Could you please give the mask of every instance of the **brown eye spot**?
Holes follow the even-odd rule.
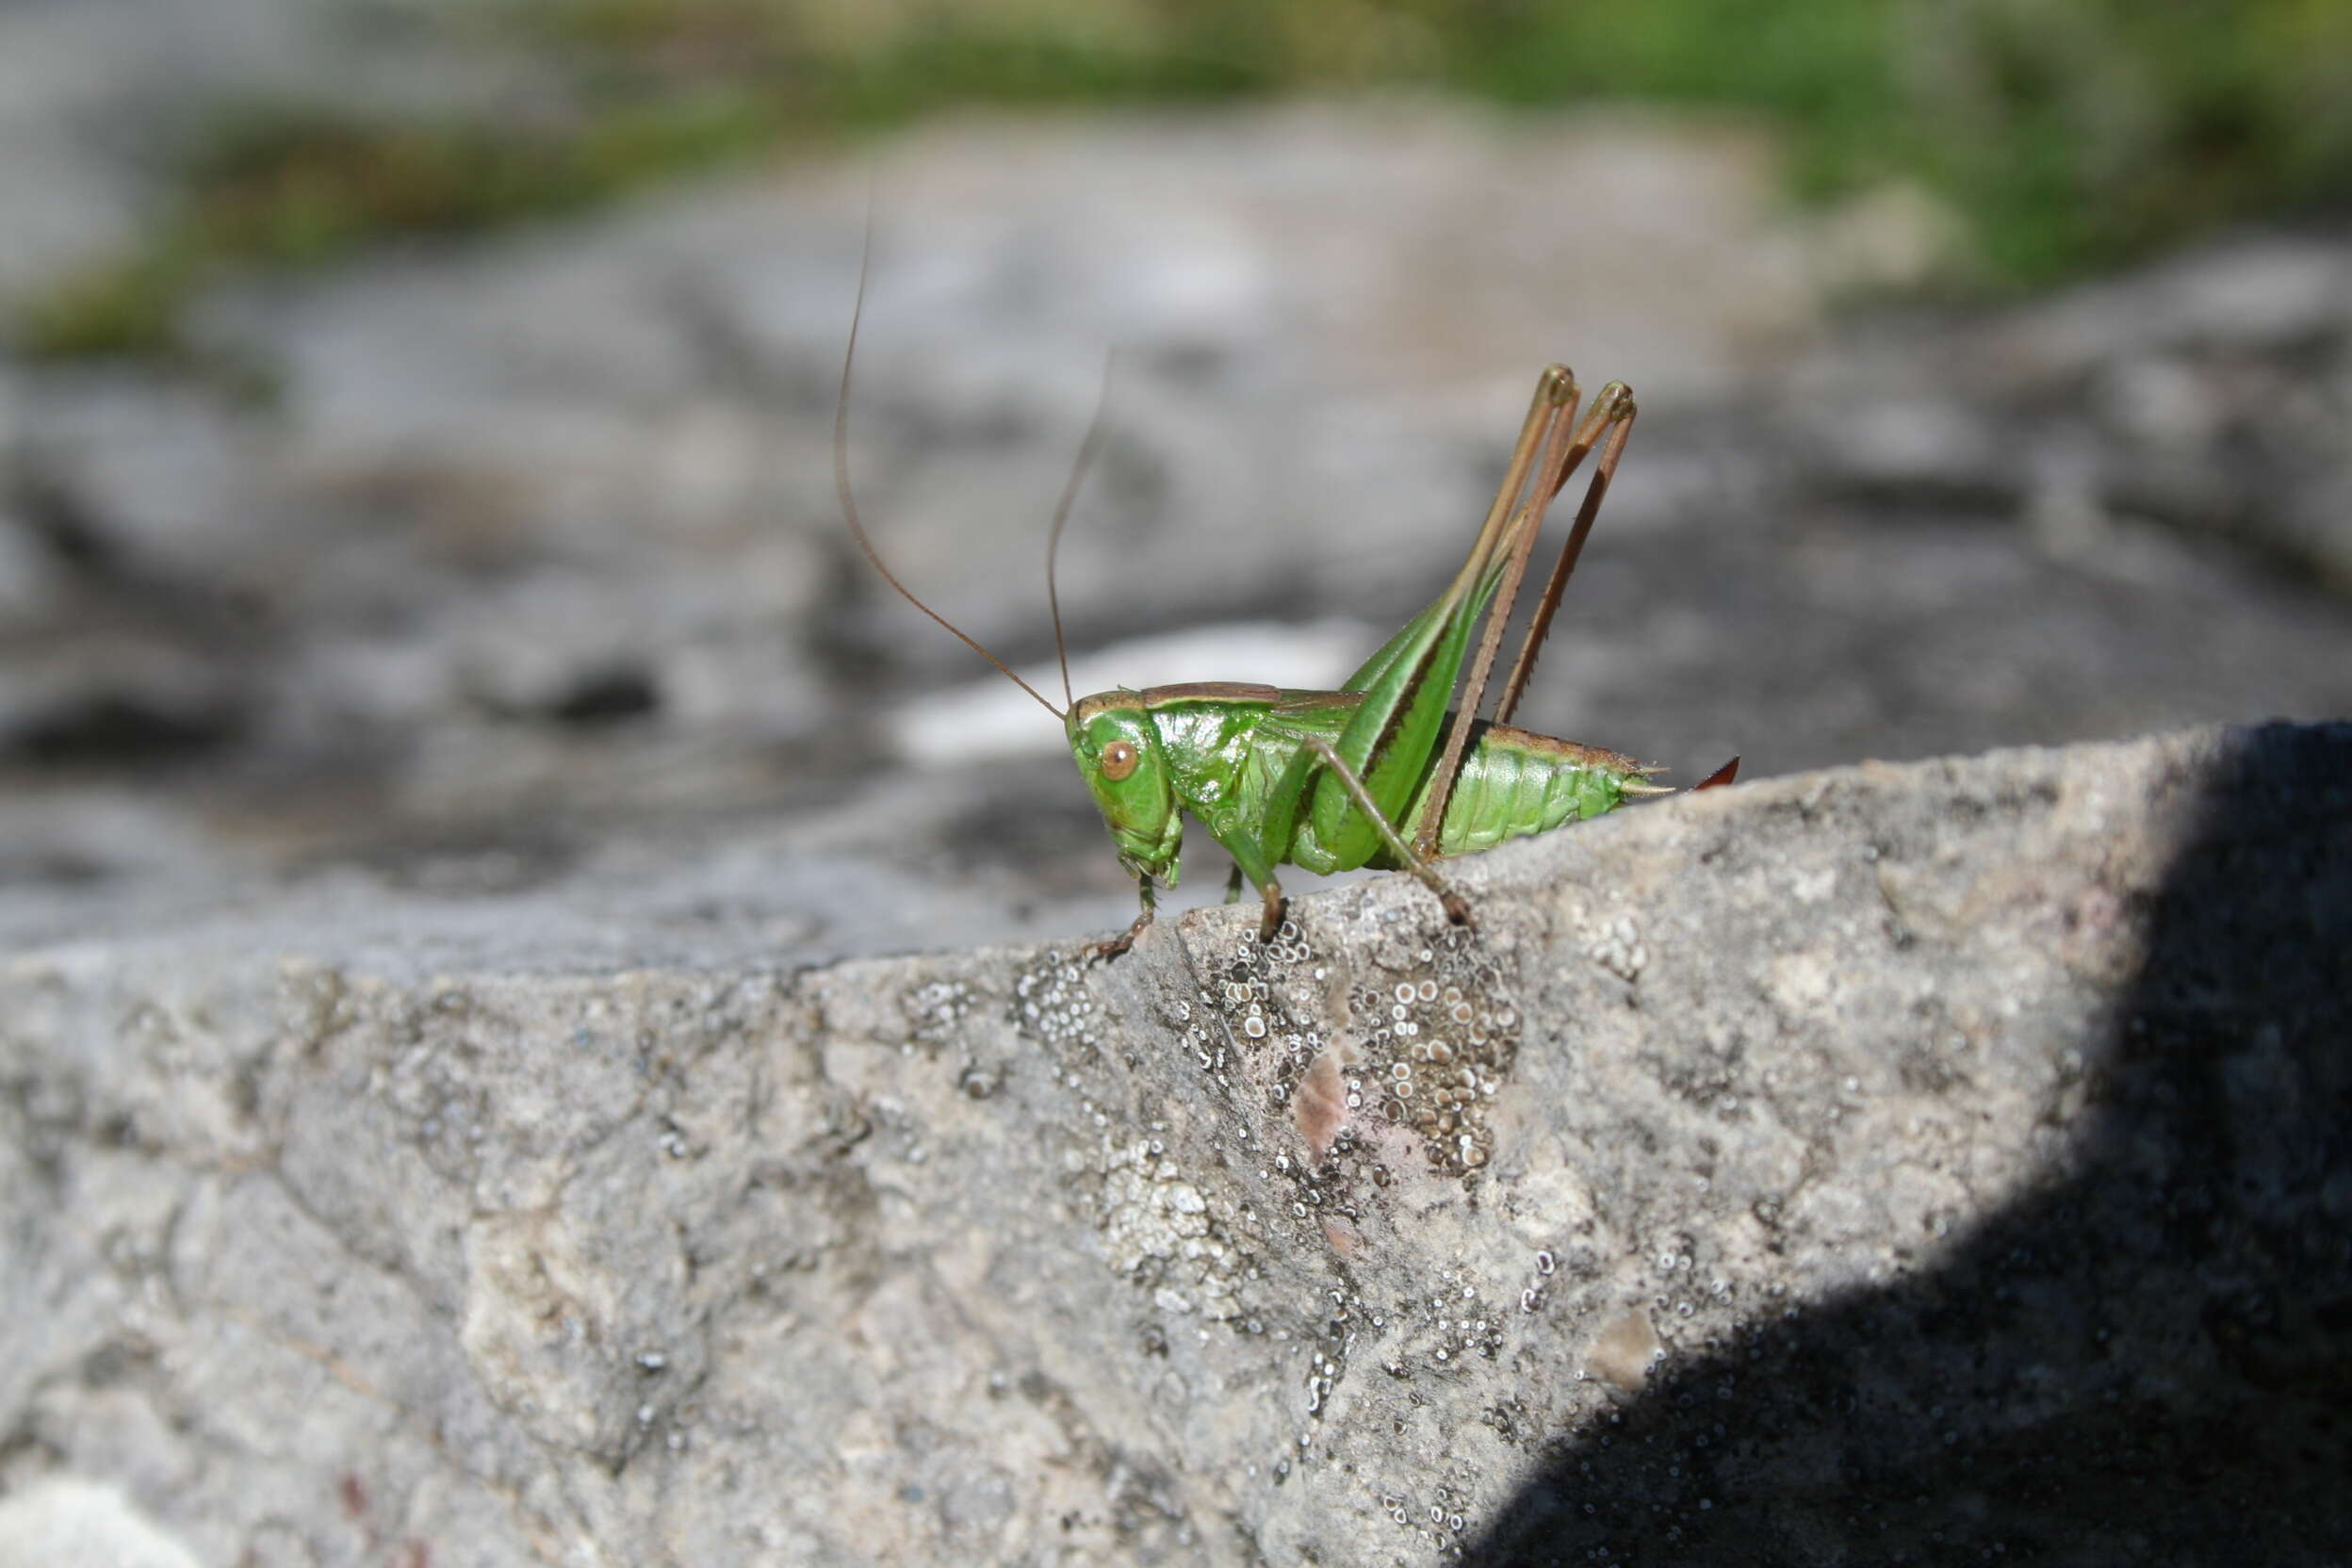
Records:
[[[1133,775],[1139,761],[1139,752],[1133,743],[1125,740],[1117,740],[1106,745],[1101,753],[1100,761],[1101,772],[1105,778],[1114,782],[1121,781]]]

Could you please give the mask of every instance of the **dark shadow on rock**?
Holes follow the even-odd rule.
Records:
[[[100,767],[157,766],[206,757],[227,749],[247,731],[246,716],[234,702],[216,697],[186,701],[159,700],[139,693],[106,691],[39,712],[15,729],[0,734],[0,757],[41,767]]]
[[[2123,994],[2103,1049],[2085,1054],[2083,1134],[2068,1169],[1987,1221],[1934,1271],[1795,1313],[1654,1382],[1607,1427],[1566,1439],[1467,1557],[1476,1564],[1697,1562],[2342,1563],[2352,1560],[2352,726],[2242,732],[2211,780],[2197,828],[2148,909],[2146,965]]]

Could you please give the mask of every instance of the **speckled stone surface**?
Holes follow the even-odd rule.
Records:
[[[2352,1180],[2344,1141],[2352,933],[2352,732],[2277,727],[1792,776],[1650,807],[1457,864],[1479,927],[1449,930],[1417,884],[1387,877],[1298,900],[1295,926],[1260,950],[1251,910],[1195,912],[1109,966],[1037,947],[779,969],[723,919],[656,964],[564,965],[546,940],[593,890],[556,885],[475,904],[468,949],[407,941],[435,919],[424,899],[230,912],[206,930],[20,949],[0,971],[1,1482],[106,1485],[199,1561],[458,1564],[969,1561],[1360,1562],[1609,1560],[2342,1560]]]

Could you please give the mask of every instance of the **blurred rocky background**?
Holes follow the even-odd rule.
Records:
[[[2352,8],[2313,0],[1666,0],[1567,8],[1479,1],[0,0],[0,1565],[1434,1560],[2010,1553],[2089,1561],[2341,1561],[2352,1187],[2345,1175],[2346,730],[2148,731],[2352,711]],[[1042,562],[1049,517],[1098,405],[1107,433],[1060,557],[1074,684],[1335,680],[1430,596],[1462,557],[1543,364],[1636,385],[1642,419],[1523,718],[1700,776],[1735,751],[1758,780],[1465,863],[1481,933],[1421,931],[1427,894],[1395,878],[1300,903],[1293,934],[1258,948],[1249,911],[1170,923],[1112,967],[1070,956],[1134,905],[1052,719],[886,589],[852,547],[833,492],[836,392],[861,275],[866,292],[847,449],[872,531],[911,585],[1059,699]],[[1217,897],[1224,865],[1199,839],[1185,898]]]
[[[1212,677],[1328,684],[1419,605],[1460,558],[1541,364],[1635,384],[1643,416],[1524,719],[1699,775],[1738,751],[1751,774],[2352,709],[2352,26],[2337,7],[1825,1],[1787,16],[1711,0],[1584,10],[1450,4],[845,6],[820,0],[18,0],[0,25],[0,932],[24,942],[173,922],[292,880],[469,898],[591,866],[626,890],[614,919],[694,923],[722,905],[807,956],[1107,926],[1129,898],[1050,719],[880,585],[850,547],[829,471],[836,380],[874,214],[850,458],[880,545],[940,611],[1058,694],[1041,566],[1046,523],[1115,351],[1104,448],[1063,548],[1060,593],[1081,689]]]

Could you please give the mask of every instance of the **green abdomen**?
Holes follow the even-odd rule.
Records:
[[[1609,751],[1507,727],[1485,725],[1477,729],[1446,808],[1439,842],[1439,855],[1451,856],[1488,848],[1508,839],[1537,834],[1572,821],[1598,816],[1617,808],[1633,794],[1647,792],[1647,770],[1629,758]],[[1427,783],[1404,820],[1408,836],[1420,819],[1429,787]]]

